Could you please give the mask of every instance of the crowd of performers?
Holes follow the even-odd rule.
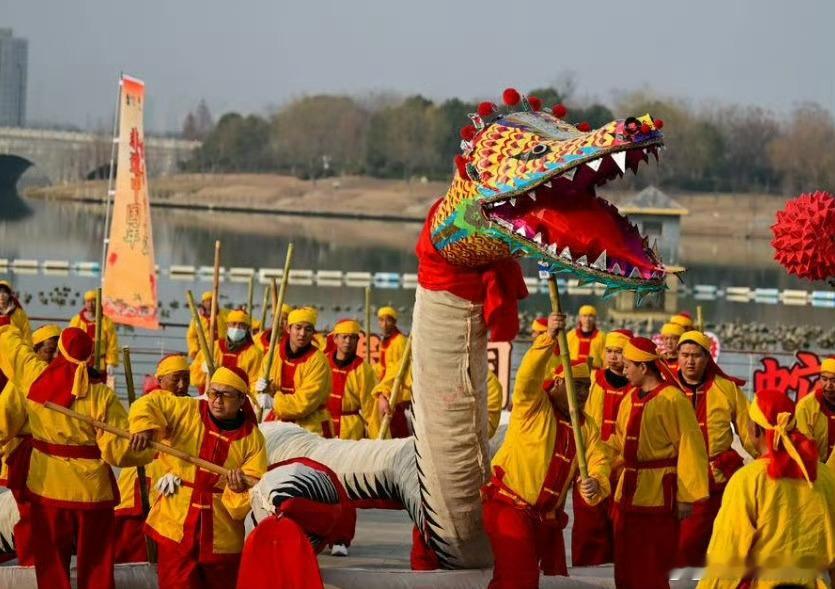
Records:
[[[85,294],[85,306],[66,328],[45,324],[32,332],[25,312],[9,284],[0,280],[0,483],[13,493],[21,516],[14,533],[19,564],[35,567],[39,588],[70,589],[70,558],[76,554],[79,589],[114,588],[114,563],[148,561],[148,538],[157,549],[159,589],[323,586],[306,533],[315,528],[335,555],[347,555],[355,516],[349,508],[335,515],[285,501],[278,516],[245,539],[244,520],[250,509],[249,488],[269,467],[259,420],[290,421],[317,435],[352,440],[380,437],[381,423],[390,421],[389,437],[410,436],[411,379],[407,376],[392,400],[397,372],[407,348],[395,308],[383,307],[378,312],[381,341],[379,359],[368,363],[357,353],[362,329],[355,319],[339,320],[327,333],[318,331],[315,309],[282,307],[275,358],[267,375],[264,361],[272,334],[239,308],[220,312],[209,335],[212,294],[205,293],[187,334],[187,353],[161,357],[140,398],[127,410],[108,383],[119,360],[117,334],[109,319],[102,322],[101,358],[94,359],[95,293]],[[538,587],[540,575],[568,575],[565,542],[570,542],[572,567],[614,563],[615,586],[627,589],[667,587],[673,568],[703,568],[700,587],[815,586],[835,564],[835,458],[826,466],[835,444],[835,358],[824,359],[815,391],[796,402],[777,390],[755,391],[750,402],[741,389],[742,382],[724,372],[711,358],[711,343],[686,313],[673,316],[653,341],[622,329],[603,334],[596,326],[596,310],[586,304],[568,333],[571,371],[582,413],[588,477],[579,476],[564,373],[556,333],[567,328],[564,315],[555,314],[533,321],[533,341],[518,368],[512,392],[509,424],[483,492],[483,521],[495,555],[491,589]],[[229,470],[225,477],[151,448],[151,441],[162,442]],[[490,436],[497,430],[503,402],[502,386],[491,372],[487,378]],[[435,561],[418,533],[413,533],[412,568],[433,568]],[[125,439],[55,409],[57,405],[132,433]],[[212,337],[213,374],[199,343],[199,329]],[[150,513],[142,510],[139,471],[150,489]],[[569,494],[574,518],[569,539],[564,537]],[[264,565],[265,547],[280,551],[281,558]]]

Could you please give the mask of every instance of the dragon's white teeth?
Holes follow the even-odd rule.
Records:
[[[515,207],[516,205],[516,199],[517,198],[513,197],[509,199],[510,204]]]
[[[621,151],[610,155],[617,165],[621,172],[621,173],[625,173],[626,169],[626,151]]]
[[[512,223],[506,220],[502,219],[498,219],[497,222],[503,227],[507,229],[512,231],[513,227]]]
[[[614,274],[621,276],[624,274],[624,273],[619,264],[619,263],[615,262],[609,270],[609,273]]]
[[[562,251],[560,254],[560,257],[565,259],[569,261],[573,261],[570,250],[568,246],[566,246]]]
[[[550,180],[543,183],[543,185],[547,188],[551,188],[552,186],[552,184]]]
[[[588,260],[586,255],[583,255],[575,260],[575,263],[579,265],[588,266]]]
[[[557,254],[557,244],[555,243],[551,243],[547,248],[548,253],[554,256],[558,255]]]
[[[655,270],[652,274],[652,279],[657,280],[657,279],[661,279],[663,276],[663,272],[659,271],[660,270]]]
[[[492,205],[494,208],[499,207],[505,204],[508,201],[502,200],[501,201],[497,201],[492,204]]]
[[[569,181],[573,181],[576,172],[576,168],[572,168],[566,172],[561,175],[560,177],[567,179]]]
[[[514,232],[524,237],[527,237],[527,234],[524,227],[520,227]]]
[[[537,234],[533,237],[533,241],[541,245],[542,243],[542,234],[540,233],[535,233]]]
[[[636,278],[641,279],[643,278],[641,273],[638,267],[633,267],[632,270],[629,275],[629,278]]]
[[[530,191],[528,194],[529,197],[534,201],[536,201],[536,195],[535,191]]]
[[[591,267],[602,271],[606,271],[607,253],[605,249],[591,265]]]
[[[594,171],[597,172],[599,169],[602,162],[603,161],[599,158],[586,162],[586,165]]]

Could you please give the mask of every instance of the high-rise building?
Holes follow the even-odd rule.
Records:
[[[15,38],[11,29],[0,29],[0,126],[22,127],[25,123],[28,50],[28,43],[26,39]]]

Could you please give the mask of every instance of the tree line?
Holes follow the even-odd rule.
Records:
[[[453,171],[453,158],[459,151],[459,129],[468,124],[467,114],[475,112],[477,104],[454,98],[437,103],[421,96],[398,97],[383,95],[361,98],[342,95],[317,95],[298,98],[268,116],[227,113],[207,129],[208,113],[188,114],[183,133],[203,139],[203,144],[183,166],[184,171],[216,173],[265,172],[286,173],[305,179],[347,174],[402,179],[418,177],[447,180]],[[576,124],[587,121],[593,128],[619,117],[648,113],[663,120],[667,147],[660,166],[646,167],[639,176],[626,175],[627,187],[638,188],[651,183],[684,190],[789,193],[818,189],[835,191],[835,122],[830,112],[815,104],[801,104],[784,118],[757,106],[694,106],[683,100],[660,97],[645,91],[626,94],[611,105],[573,102],[570,93],[553,88],[539,88],[528,93],[541,98],[544,105],[563,104],[569,109],[565,120]]]

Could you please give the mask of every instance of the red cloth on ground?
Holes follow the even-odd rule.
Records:
[[[77,365],[66,359],[60,351],[44,371],[38,376],[30,387],[27,398],[41,404],[50,401],[68,408],[74,400],[72,392]],[[93,341],[82,329],[70,327],[63,330],[61,334],[60,343],[69,356],[79,361],[86,361],[93,352]]]
[[[426,543],[422,535],[416,526],[413,526],[412,533],[412,546],[410,554],[410,569],[416,571],[424,571],[439,570],[440,564],[437,555]]]
[[[447,291],[457,296],[471,301],[484,303],[484,318],[490,333],[490,341],[512,341],[518,333],[518,300],[525,298],[528,294],[520,266],[516,260],[512,258],[501,260],[480,268],[472,268],[456,265],[449,262],[436,250],[431,239],[431,220],[442,199],[439,199],[431,208],[416,247],[416,254],[419,260],[418,281],[423,288],[434,291]]]
[[[157,541],[158,555],[158,589],[229,589],[235,586],[240,560],[240,555],[232,555],[227,559],[220,560],[210,563],[199,563],[199,534],[189,534],[180,544],[162,538]]]
[[[237,580],[237,589],[323,589],[323,583],[316,556],[305,532],[296,522],[285,516],[271,516],[261,521],[247,539],[242,554],[240,570]]]
[[[613,513],[615,550],[614,555],[614,564],[615,586],[619,589],[669,589],[669,573],[674,567],[677,545],[679,524],[676,512],[658,513],[624,512],[616,503]]]
[[[574,520],[571,533],[572,559],[572,566],[594,566],[613,562],[614,554],[613,527],[610,513],[611,503],[608,499],[595,506],[588,505],[581,497],[576,484],[573,488],[573,508]]]
[[[131,563],[148,562],[145,535],[144,531],[145,517],[141,516],[123,516],[115,517],[113,533],[114,557],[114,563]]]
[[[70,589],[70,559],[76,546],[78,589],[115,589],[113,570],[113,546],[111,538],[114,515],[112,508],[85,510],[63,509],[33,502],[30,506],[32,528],[38,532],[33,545],[38,588]]]
[[[691,567],[705,567],[706,553],[712,533],[714,521],[721,505],[723,490],[711,493],[707,500],[694,503],[692,514],[680,522],[678,549],[675,566],[676,568]]]

